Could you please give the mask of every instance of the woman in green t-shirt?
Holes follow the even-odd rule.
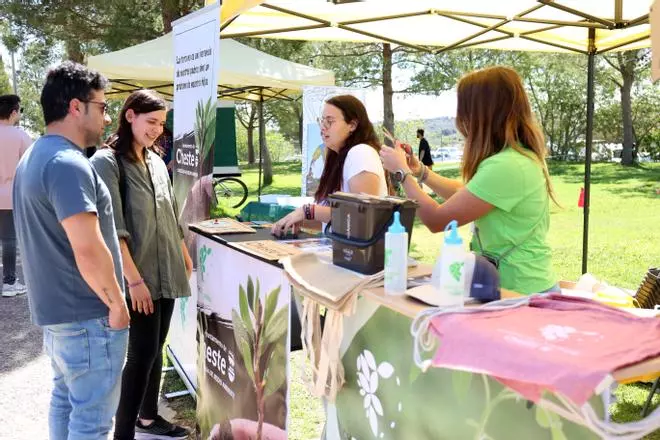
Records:
[[[407,195],[419,202],[418,216],[431,231],[440,233],[451,220],[457,220],[461,225],[474,222],[476,232],[473,239],[473,250],[484,254],[497,264],[503,287],[523,294],[559,290],[551,265],[551,251],[546,240],[549,223],[549,202],[551,198],[556,203],[545,160],[546,148],[541,128],[535,122],[529,101],[520,78],[513,69],[498,66],[471,72],[460,79],[457,89],[457,127],[465,139],[462,167],[462,181],[445,178],[425,167],[412,155],[406,155],[404,148],[383,148],[380,154],[386,169],[398,176]],[[446,201],[440,205],[421,188],[423,182]]]

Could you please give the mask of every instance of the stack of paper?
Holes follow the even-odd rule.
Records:
[[[204,232],[211,234],[218,234],[216,235],[229,234],[254,233],[257,231],[256,230],[231,218],[216,218],[189,225],[197,228]]]

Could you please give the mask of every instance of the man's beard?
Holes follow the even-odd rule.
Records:
[[[102,130],[100,133],[93,130],[86,130],[85,133],[85,142],[84,147],[88,147],[97,146],[101,143],[102,136],[103,134]]]

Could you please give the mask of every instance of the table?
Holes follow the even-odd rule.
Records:
[[[326,405],[326,425],[324,436],[329,439],[458,439],[468,438],[525,439],[597,438],[591,431],[528,402],[487,375],[433,368],[423,374],[412,361],[413,343],[410,328],[411,320],[427,306],[411,298],[386,296],[382,288],[363,291],[355,314],[344,319],[344,331],[340,353],[345,372],[345,384],[334,403]],[[247,290],[247,277],[258,280],[262,292],[269,292],[279,287],[282,293],[291,291],[279,263],[262,259],[235,247],[232,243],[270,238],[270,231],[218,237],[190,228],[200,235],[198,245],[201,260],[198,269],[199,300],[198,323],[199,352],[198,377],[204,377],[200,382],[198,413],[203,439],[212,426],[226,419],[244,418],[257,421],[260,412],[250,374],[246,372],[234,335],[237,304],[237,292],[241,286]],[[283,336],[277,340],[277,353],[272,368],[285,375],[281,386],[267,398],[261,412],[264,423],[285,430],[287,417],[287,338]],[[660,374],[660,357],[612,373],[620,383]],[[279,295],[276,309],[292,313],[288,295]],[[234,380],[221,374],[222,359],[226,360],[225,367],[233,366]],[[605,404],[598,395],[590,402],[600,413],[604,414]],[[514,292],[505,291],[502,296],[515,296]]]

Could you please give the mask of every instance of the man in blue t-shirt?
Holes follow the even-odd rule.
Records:
[[[23,156],[18,166],[13,187],[14,213],[18,242],[23,258],[23,266],[33,321],[43,328],[45,349],[51,359],[54,381],[49,414],[50,439],[106,439],[118,404],[121,376],[127,348],[129,316],[121,285],[122,271],[119,245],[114,223],[109,191],[84,155],[85,148],[99,143],[105,126],[110,123],[104,91],[107,83],[105,78],[81,65],[67,62],[48,72],[41,96],[46,132]]]

